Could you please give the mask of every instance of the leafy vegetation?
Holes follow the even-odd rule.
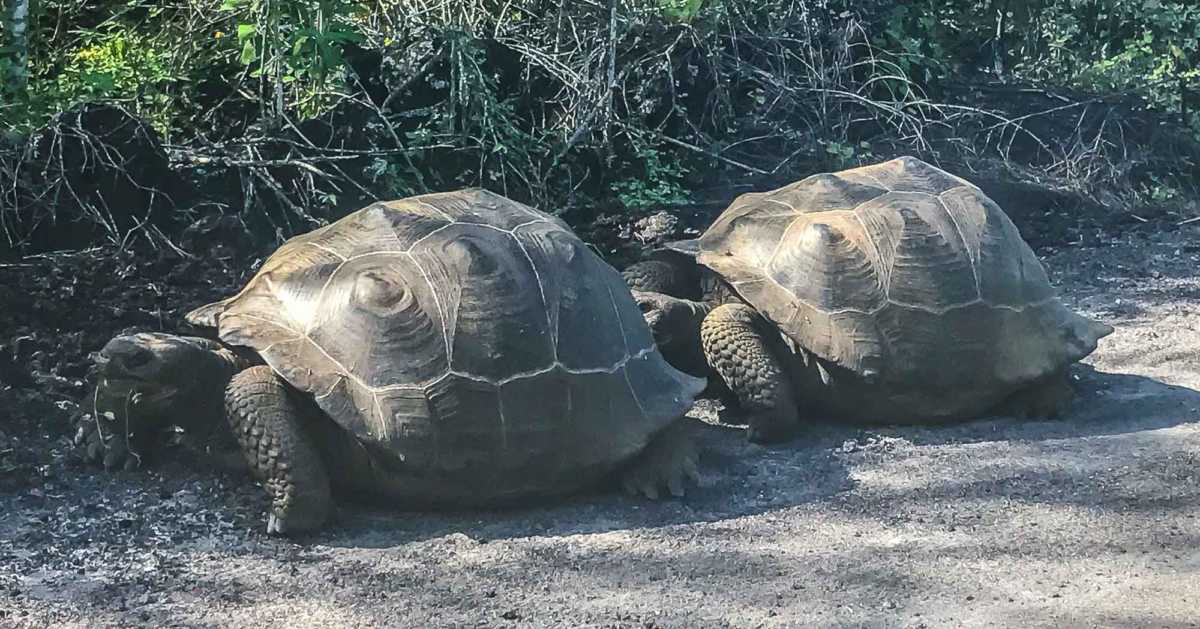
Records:
[[[145,227],[144,217],[121,223],[108,200],[93,198],[47,174],[46,161],[97,151],[109,159],[78,159],[98,178],[126,176],[129,156],[101,152],[102,137],[65,114],[104,103],[149,126],[136,145],[155,152],[187,185],[172,191],[171,210],[189,223],[214,212],[232,214],[282,235],[321,223],[369,199],[479,184],[552,211],[684,204],[717,188],[734,191],[793,179],[803,174],[913,153],[974,169],[990,163],[1054,189],[1069,189],[1106,206],[1172,205],[1192,196],[1200,152],[1200,6],[1189,0],[971,0],[897,2],[834,0],[585,0],[578,2],[467,0],[102,0],[5,0],[6,24],[25,6],[28,31],[7,30],[0,65],[0,190],[0,226],[11,243],[25,242],[48,219],[103,216],[101,235],[117,240]],[[141,193],[159,184],[131,178],[127,184]]]

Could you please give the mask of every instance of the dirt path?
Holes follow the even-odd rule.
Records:
[[[244,627],[605,626],[1200,627],[1200,277],[1200,230],[1159,234],[1149,230],[1042,252],[1068,302],[1118,327],[1092,359],[1074,372],[1082,394],[1070,418],[1049,423],[998,419],[940,428],[828,429],[783,448],[746,446],[739,431],[711,424],[716,409],[705,402],[693,413],[704,420],[705,485],[686,500],[654,504],[613,495],[580,497],[558,506],[517,511],[434,515],[345,508],[339,526],[300,544],[267,538],[261,532],[264,501],[254,488],[182,462],[147,471],[105,475],[73,463],[65,448],[64,430],[8,434],[9,477],[0,492],[0,627],[203,626]],[[53,453],[27,460],[17,439],[31,439]]]

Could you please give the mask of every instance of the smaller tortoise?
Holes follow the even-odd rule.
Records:
[[[1040,262],[1004,212],[976,186],[913,157],[829,174],[818,174],[771,192],[741,195],[698,240],[679,242],[624,271],[666,356],[679,368],[694,373],[715,370],[746,413],[751,440],[768,442],[793,434],[802,416],[841,418],[860,422],[915,423],[970,418],[993,412],[1050,417],[1064,411],[1073,394],[1066,375],[1068,365],[1089,355],[1114,328],[1073,313],[1056,298]],[[703,292],[702,302],[686,299]]]
[[[272,255],[238,294],[189,313],[188,321],[215,331],[220,340],[147,333],[115,337],[98,355],[97,407],[136,433],[167,423],[201,434],[228,421],[250,467],[271,495],[269,533],[297,532],[319,528],[331,514],[333,491],[383,498],[405,507],[493,505],[574,492],[619,471],[626,488],[656,498],[661,487],[680,495],[685,477],[696,475],[694,456],[680,419],[705,383],[671,368],[662,357],[623,279],[556,218],[481,189],[376,203],[327,226],[289,240]],[[119,464],[121,456],[88,435],[93,456],[108,454],[107,464]]]

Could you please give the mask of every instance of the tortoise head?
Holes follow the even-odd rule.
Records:
[[[1062,317],[1062,322],[1059,328],[1059,333],[1068,360],[1072,362],[1080,360],[1089,355],[1097,349],[1099,340],[1113,333],[1115,329],[1110,325],[1075,313],[1064,308],[1066,312]]]
[[[699,333],[701,323],[708,310],[702,303],[673,297],[659,293],[633,290],[632,294],[654,339],[659,350],[667,361],[677,369],[693,375],[705,374],[706,370]]]
[[[216,341],[202,338],[143,332],[118,336],[109,341],[95,356],[98,380],[95,395],[97,413],[109,413],[132,424],[143,425],[147,422],[182,425],[190,425],[221,408],[224,386],[236,371],[236,360],[231,352]]]

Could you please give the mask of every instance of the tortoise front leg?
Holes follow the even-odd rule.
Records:
[[[793,435],[799,426],[798,411],[790,381],[780,360],[771,350],[761,331],[767,328],[767,323],[751,308],[743,304],[724,304],[712,310],[704,320],[700,332],[704,353],[709,365],[722,379],[737,398],[741,408],[748,413],[748,436],[750,441],[758,443],[781,441]]]
[[[234,375],[226,391],[226,414],[252,472],[262,481],[272,500],[267,529],[268,534],[285,534],[319,529],[329,518],[333,509],[329,476],[319,452],[302,425],[304,409],[295,399],[285,383],[267,366],[255,366]]]

